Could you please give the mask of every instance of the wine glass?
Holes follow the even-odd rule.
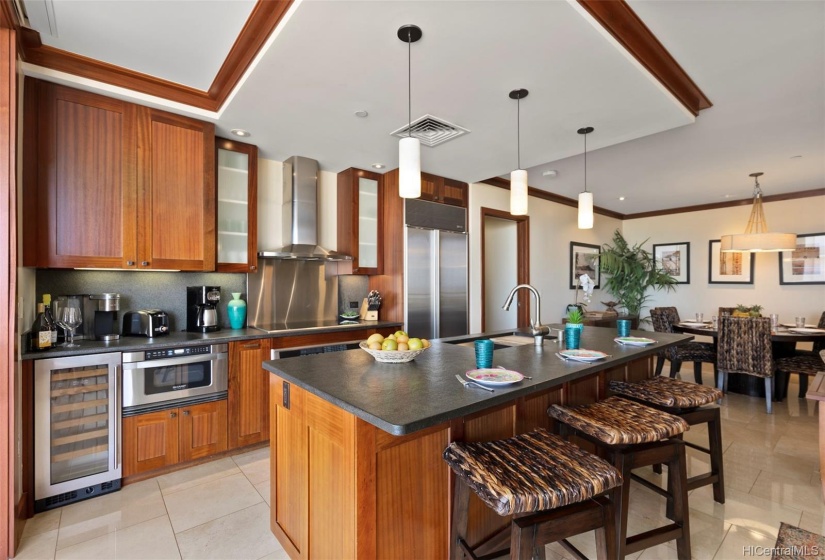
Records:
[[[69,298],[61,314],[61,326],[68,330],[68,334],[69,338],[68,343],[63,346],[66,347],[77,347],[80,345],[74,344],[74,337],[76,328],[82,324],[82,317],[79,300],[75,298]]]

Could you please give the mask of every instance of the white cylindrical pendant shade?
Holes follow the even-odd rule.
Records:
[[[526,170],[518,169],[511,172],[510,197],[510,213],[513,215],[526,215],[528,211],[528,174]]]
[[[399,195],[403,198],[419,198],[421,193],[421,173],[420,150],[420,142],[418,138],[410,137],[404,137],[399,142]]]
[[[720,247],[720,251],[725,252],[776,252],[794,250],[796,249],[796,235],[776,232],[767,232],[763,233],[749,233],[729,235],[722,236]]]
[[[578,197],[578,229],[592,229],[594,224],[593,203],[593,194],[590,192],[581,192]]]

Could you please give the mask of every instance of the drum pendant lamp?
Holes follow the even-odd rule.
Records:
[[[516,89],[509,93],[509,98],[517,100],[517,169],[512,171],[510,177],[511,181],[510,186],[510,213],[513,215],[526,215],[528,211],[528,175],[527,171],[521,168],[520,161],[520,100],[528,95],[528,90],[524,89]]]
[[[750,216],[744,233],[740,234],[722,235],[720,243],[720,252],[773,252],[790,251],[796,249],[796,234],[773,232],[768,231],[762,203],[762,191],[757,178],[764,174],[756,171],[748,175],[754,178],[754,184],[753,203]]]
[[[592,229],[594,224],[593,205],[593,193],[587,191],[587,164],[586,157],[587,151],[586,142],[587,134],[593,132],[595,128],[587,126],[576,131],[584,137],[584,191],[578,194],[578,229]]]
[[[411,44],[418,41],[422,36],[422,31],[418,26],[410,24],[402,26],[398,30],[397,35],[400,40],[408,44],[408,137],[399,140],[399,195],[403,198],[419,198],[421,194],[421,171],[420,142],[418,138],[412,137],[411,120]]]

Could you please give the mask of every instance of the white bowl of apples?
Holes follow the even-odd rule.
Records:
[[[405,332],[400,330],[386,337],[378,333],[371,335],[366,341],[362,341],[359,345],[361,349],[373,356],[376,361],[386,363],[404,363],[412,361],[418,355],[430,347],[430,342],[426,339],[411,337]]]

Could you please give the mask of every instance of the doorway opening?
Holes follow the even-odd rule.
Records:
[[[530,309],[529,294],[523,290],[517,295],[518,305],[507,313],[501,307],[509,291],[518,284],[529,283],[529,216],[514,216],[505,211],[489,208],[481,208],[482,239],[481,244],[481,331],[502,330],[512,328],[529,326]]]

